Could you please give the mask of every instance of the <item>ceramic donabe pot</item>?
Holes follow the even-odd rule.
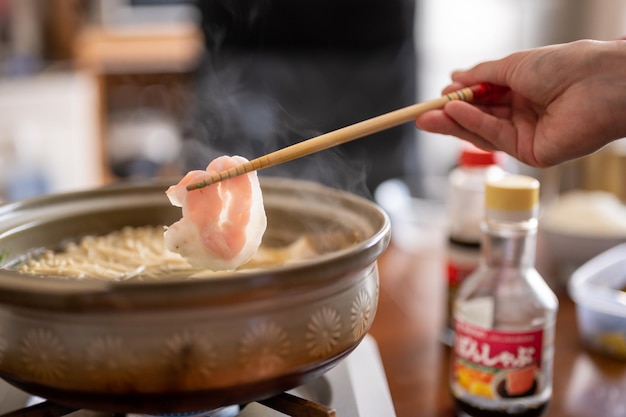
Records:
[[[53,248],[86,235],[100,235],[128,226],[171,224],[180,217],[180,209],[171,206],[165,195],[166,183],[130,184],[36,198],[0,206],[0,377],[21,389],[65,405],[112,412],[164,413],[203,410],[261,399],[292,388],[328,371],[359,344],[373,322],[378,299],[378,274],[376,261],[389,243],[390,227],[388,217],[376,204],[357,196],[307,181],[267,178],[261,181],[269,224],[263,242],[287,244],[306,233],[328,251],[314,258],[296,264],[204,278],[167,277],[157,280],[111,282],[97,280],[25,275],[14,270],[17,261],[42,247]]]

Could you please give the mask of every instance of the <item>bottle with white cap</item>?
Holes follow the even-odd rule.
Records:
[[[540,416],[546,411],[552,394],[552,371],[554,355],[554,336],[558,299],[534,267],[539,199],[539,181],[528,176],[510,175],[498,180],[487,182],[485,193],[485,211],[479,268],[461,284],[454,303],[453,312],[455,336],[450,377],[450,384],[457,411],[461,416]]]

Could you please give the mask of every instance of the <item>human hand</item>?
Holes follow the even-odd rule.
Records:
[[[443,94],[477,83],[488,82],[509,87],[511,91],[496,100],[479,100],[471,104],[461,101],[451,101],[441,110],[429,111],[416,119],[416,125],[423,130],[456,136],[469,141],[482,148],[503,151],[531,166],[546,167],[590,154],[613,140],[626,136],[626,41],[605,42],[584,40],[566,44],[554,45],[517,52],[499,60],[484,62],[466,71],[457,71],[452,74],[452,84],[444,89]]]

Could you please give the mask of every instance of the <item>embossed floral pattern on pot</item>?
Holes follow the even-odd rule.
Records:
[[[316,311],[310,318],[307,325],[306,340],[306,346],[311,357],[321,357],[332,352],[338,342],[341,335],[341,318],[336,309],[326,306]]]
[[[263,321],[253,325],[245,334],[241,340],[239,352],[241,356],[241,362],[247,372],[259,377],[270,375],[283,366],[290,349],[291,344],[286,333],[279,325],[274,322]]]
[[[370,296],[366,290],[362,290],[354,300],[352,304],[351,310],[352,328],[355,339],[359,339],[364,336],[368,329],[370,324],[370,320],[372,313],[372,308]]]
[[[67,360],[66,347],[62,344],[61,340],[53,331],[43,328],[34,328],[27,332],[22,341],[20,346],[20,350],[22,362],[27,373],[40,380],[52,383],[62,380],[65,376],[67,369]]]
[[[182,388],[187,388],[207,386],[207,383],[215,372],[217,356],[216,351],[209,337],[196,331],[185,330],[174,334],[165,341],[165,346],[164,365],[167,371],[175,379],[176,379]]]
[[[133,352],[130,344],[126,342],[119,336],[106,335],[97,338],[88,345],[86,349],[86,366],[93,384],[97,384],[107,390],[119,391],[132,388],[134,375],[132,371],[136,366],[137,361]]]

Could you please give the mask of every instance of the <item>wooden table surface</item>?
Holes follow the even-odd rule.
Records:
[[[445,244],[410,251],[399,249],[393,242],[379,261],[380,279],[380,294],[379,305],[371,332],[379,347],[397,417],[454,416],[451,397],[448,388],[448,371],[449,349],[438,340],[444,316],[445,284],[444,276]],[[563,290],[556,290],[560,303],[557,323],[554,370],[553,398],[546,415],[552,417],[600,417],[626,416],[626,363],[609,359],[587,351],[580,345],[577,332],[575,306]]]

